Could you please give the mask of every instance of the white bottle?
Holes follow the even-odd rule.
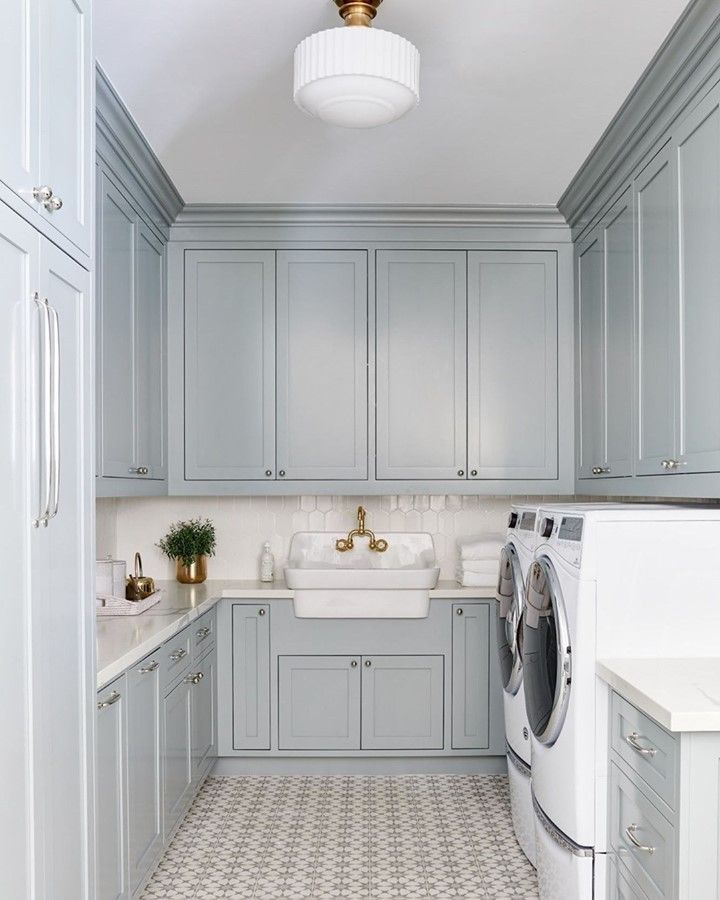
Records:
[[[274,579],[274,557],[271,551],[271,546],[269,542],[265,542],[263,545],[263,550],[260,561],[260,580],[263,582],[272,582]]]

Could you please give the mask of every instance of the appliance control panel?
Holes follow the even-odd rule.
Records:
[[[576,567],[580,566],[582,554],[582,543],[584,520],[582,516],[557,514],[539,517],[537,530],[539,539],[546,541],[566,560]]]

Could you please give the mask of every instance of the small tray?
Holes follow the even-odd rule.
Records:
[[[109,595],[96,595],[96,613],[97,617],[124,616],[132,616],[141,614],[159,603],[162,598],[163,590],[159,589],[147,597],[137,602]]]

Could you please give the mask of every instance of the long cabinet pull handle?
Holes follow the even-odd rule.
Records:
[[[48,519],[52,519],[57,515],[59,506],[60,480],[60,368],[60,331],[59,316],[56,309],[46,301],[49,315],[51,342],[51,378],[52,424],[51,437],[52,485],[51,498],[48,515]]]
[[[113,691],[108,698],[104,700],[97,703],[97,709],[100,710],[107,708],[113,705],[118,702],[121,698],[121,694],[117,691]]]
[[[653,747],[644,747],[638,743],[641,735],[636,732],[632,732],[625,737],[625,742],[636,752],[643,756],[652,757],[656,756],[657,750]]]
[[[37,517],[33,521],[33,527],[47,526],[51,501],[51,415],[51,357],[50,314],[47,302],[42,302],[37,291],[33,296],[33,300],[40,311],[40,354],[39,363],[42,385],[38,400],[41,411],[39,418],[39,431],[40,447],[37,455],[42,464],[38,484],[39,502]]]
[[[140,674],[148,674],[155,671],[159,668],[160,663],[157,661],[152,661],[148,666],[142,667],[138,670]]]
[[[175,651],[170,654],[170,658],[173,662],[177,662],[187,655],[187,649],[181,648]]]
[[[635,835],[635,833],[639,827],[636,823],[632,823],[624,829],[625,836],[639,850],[652,854],[655,852],[655,848],[656,847],[642,844]]]

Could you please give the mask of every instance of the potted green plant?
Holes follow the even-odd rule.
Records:
[[[176,577],[179,582],[185,584],[196,584],[204,582],[207,577],[207,556],[215,556],[216,540],[215,528],[210,519],[195,518],[187,521],[180,521],[171,525],[166,535],[156,545],[167,557],[176,561]]]

